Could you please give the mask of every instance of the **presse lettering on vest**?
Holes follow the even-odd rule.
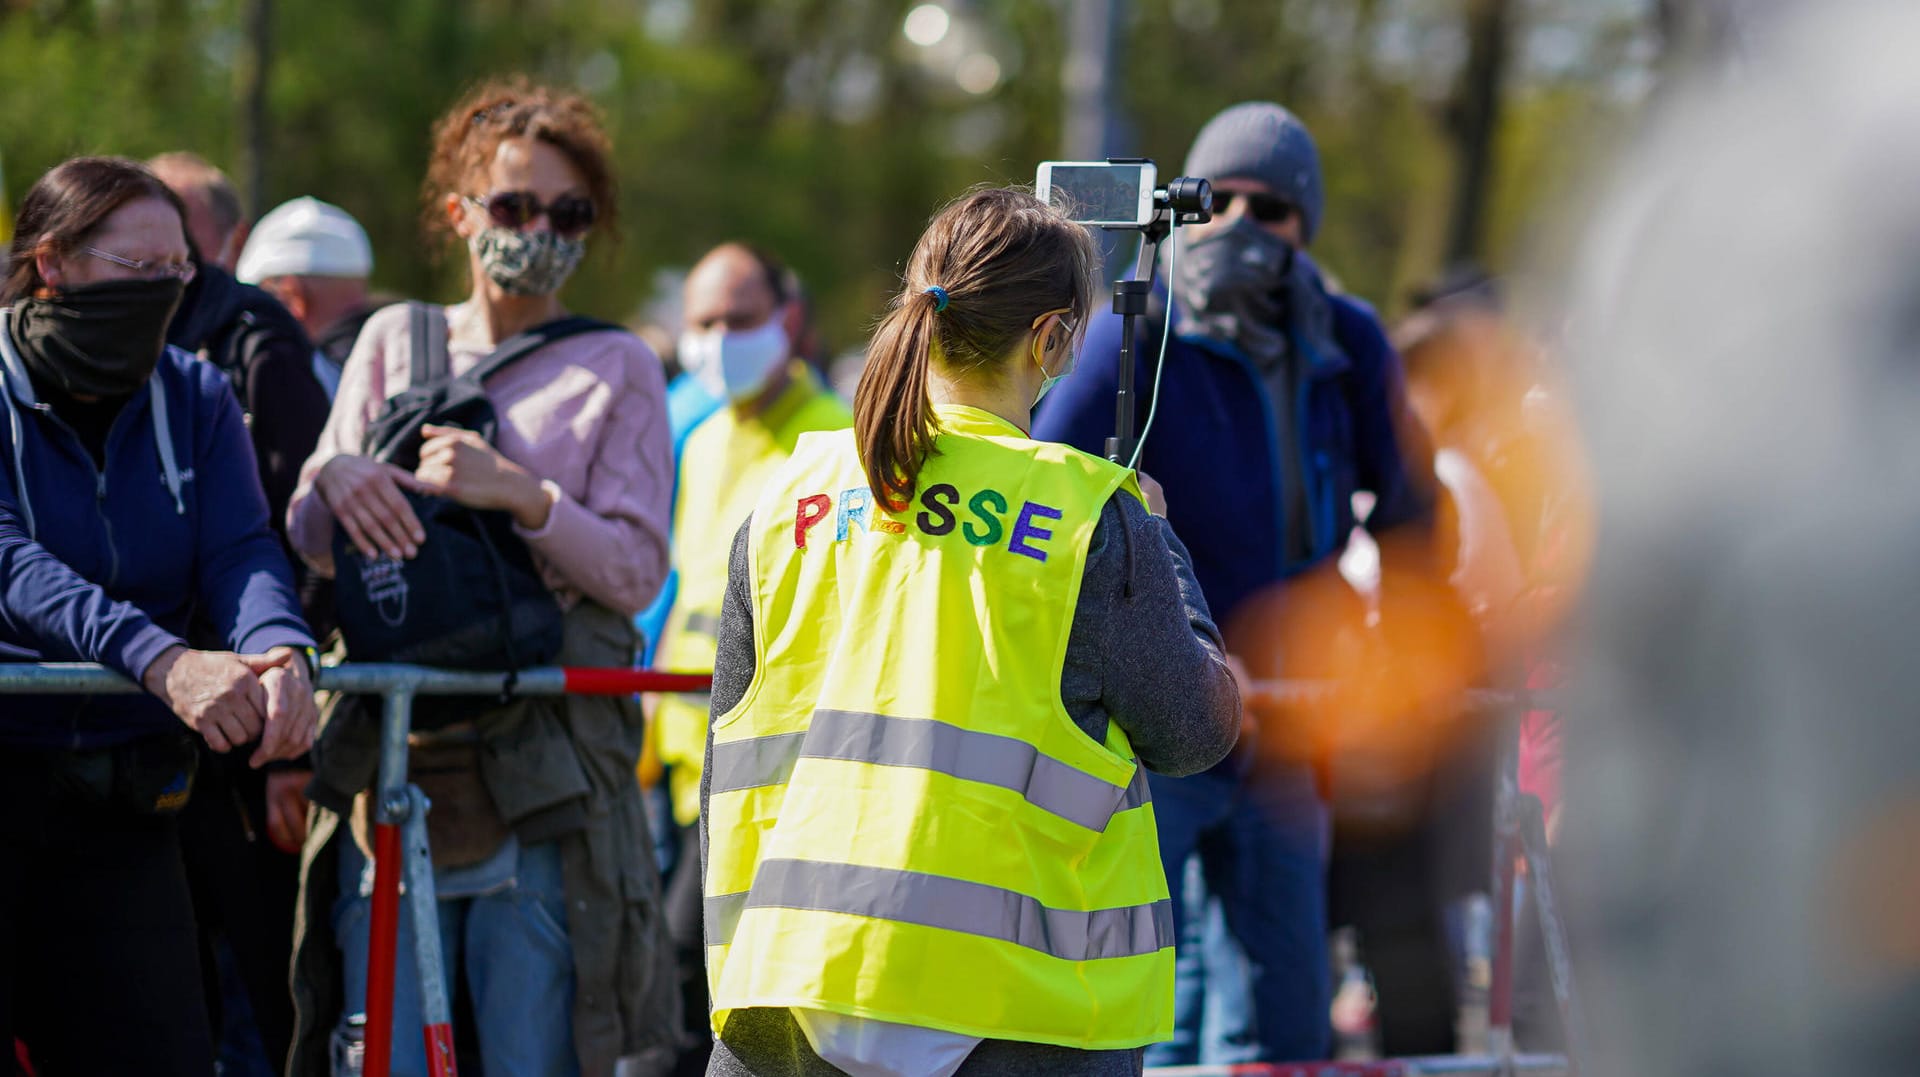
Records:
[[[1005,539],[1005,551],[1045,563],[1050,555],[1045,546],[1055,535],[1047,523],[1063,519],[1061,509],[1028,500],[1019,507],[1009,531],[1005,522],[1011,506],[1005,494],[988,487],[965,496],[954,484],[938,483],[926,487],[918,496],[919,510],[908,513],[913,525],[928,537],[943,538],[958,532],[965,542],[976,547],[997,546]],[[868,486],[844,488],[836,494],[821,492],[797,499],[793,541],[797,549],[807,550],[811,531],[830,516],[834,516],[834,543],[846,541],[854,528],[904,535],[907,522],[875,513],[875,500]]]

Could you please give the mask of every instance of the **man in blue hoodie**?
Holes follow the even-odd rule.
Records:
[[[1169,283],[1171,299],[1139,336],[1134,373],[1140,391],[1136,430],[1146,426],[1163,325],[1172,324],[1153,422],[1139,464],[1165,487],[1169,519],[1188,546],[1207,602],[1225,627],[1251,596],[1313,570],[1330,571],[1355,523],[1352,496],[1362,489],[1374,494],[1369,531],[1425,526],[1432,509],[1431,451],[1405,403],[1400,362],[1372,310],[1359,301],[1331,293],[1305,251],[1322,221],[1323,196],[1317,151],[1305,125],[1277,104],[1250,101],[1217,114],[1197,136],[1182,173],[1213,182],[1213,221],[1182,229]],[[1192,856],[1246,957],[1246,983],[1236,983],[1238,962],[1209,960],[1205,993],[1231,1001],[1221,1023],[1242,1043],[1214,1062],[1321,1060],[1330,1054],[1325,878],[1329,819],[1308,765],[1253,750],[1247,738],[1220,766],[1190,778],[1151,777],[1166,873],[1178,887]],[[1036,417],[1034,435],[1100,453],[1113,425],[1120,321],[1108,315],[1089,328],[1086,362],[1050,395]],[[1196,916],[1205,905],[1192,885],[1176,909],[1183,941],[1177,1038],[1149,1052],[1150,1065],[1200,1062]]]

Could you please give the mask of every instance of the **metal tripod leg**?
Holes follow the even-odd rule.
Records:
[[[1566,1041],[1566,1073],[1577,1076],[1587,1042],[1584,1020],[1571,972],[1570,951],[1556,901],[1542,807],[1537,797],[1519,790],[1518,773],[1520,720],[1516,714],[1503,722],[1493,818],[1491,897],[1494,929],[1488,1002],[1489,1046],[1495,1073],[1505,1077],[1521,1072],[1512,1033],[1515,956],[1517,867],[1523,856],[1528,866],[1529,888],[1537,909]]]
[[[438,927],[438,914],[426,820],[429,801],[418,787],[409,784],[406,790],[410,808],[402,826],[402,840],[409,905],[414,925],[415,959],[419,983],[428,1077],[457,1077],[450,1006]]]
[[[383,832],[396,835],[393,840],[379,842],[379,856],[393,855],[398,864],[376,864],[376,878],[390,870],[396,882],[403,875],[405,894],[414,929],[413,961],[418,981],[428,1077],[457,1077],[449,1001],[438,924],[438,913],[426,820],[429,802],[419,787],[409,784],[383,806]],[[365,1073],[390,1073],[393,1022],[392,979],[396,963],[398,895],[393,895],[386,926],[374,932],[370,946],[387,957],[370,963],[368,1041],[372,1039],[376,992],[386,1000],[379,1008],[385,1014],[381,1027],[386,1030],[377,1061],[372,1048],[368,1049]],[[382,892],[376,881],[376,895]]]
[[[371,897],[363,1077],[390,1077],[394,1025],[394,979],[402,869],[401,821],[412,809],[407,793],[407,769],[412,695],[408,689],[391,690],[384,699],[378,779],[375,793],[373,842],[375,881]]]
[[[393,688],[385,695],[374,827],[375,877],[370,923],[364,1077],[390,1076],[394,1021],[393,1007],[400,896],[404,877],[415,929],[415,961],[418,972],[429,1077],[456,1077],[448,999],[442,957],[426,819],[429,804],[421,790],[406,782],[412,694],[409,688]]]
[[[1507,720],[1502,733],[1501,761],[1498,769],[1493,822],[1490,898],[1493,921],[1490,988],[1488,996],[1489,1052],[1503,1063],[1502,1073],[1511,1073],[1514,1054],[1512,1023],[1514,968],[1516,864],[1523,851],[1516,821],[1518,738],[1518,721]]]
[[[1581,1062],[1588,1057],[1583,1011],[1579,1003],[1572,971],[1570,950],[1563,922],[1559,916],[1541,803],[1536,797],[1525,795],[1519,798],[1520,833],[1529,869],[1529,885],[1533,894],[1553,987],[1561,1018],[1570,1073],[1578,1074]]]

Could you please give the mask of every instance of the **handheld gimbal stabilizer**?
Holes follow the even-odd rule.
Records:
[[[1102,224],[1106,230],[1132,230],[1141,233],[1142,247],[1134,278],[1115,281],[1113,292],[1113,308],[1123,319],[1116,400],[1115,434],[1106,441],[1106,458],[1126,466],[1132,464],[1135,446],[1135,346],[1139,319],[1147,313],[1159,247],[1175,226],[1211,221],[1211,187],[1207,178],[1179,177],[1153,191],[1154,209],[1146,223],[1127,225]],[[1153,163],[1143,158],[1108,158],[1110,164],[1149,164]]]

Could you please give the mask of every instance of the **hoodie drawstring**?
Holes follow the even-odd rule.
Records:
[[[147,380],[153,414],[153,424],[157,451],[160,459],[167,488],[173,499],[177,515],[184,516],[185,511],[182,493],[183,482],[178,468],[170,435],[170,427],[166,399],[160,374],[158,370]]]

